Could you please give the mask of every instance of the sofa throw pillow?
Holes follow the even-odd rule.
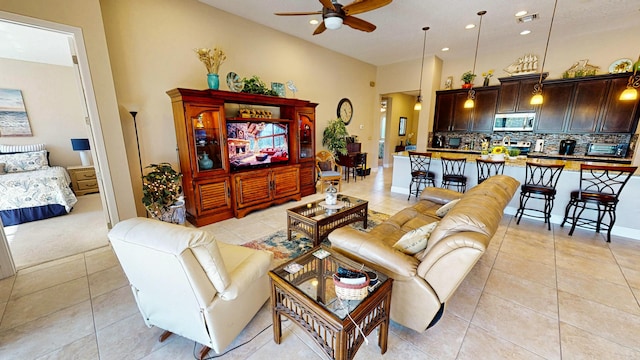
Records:
[[[425,249],[427,245],[429,237],[438,224],[440,222],[436,221],[420,227],[420,228],[415,229],[408,232],[399,239],[392,247],[404,253],[409,255],[413,255]]]
[[[7,173],[5,171],[5,163],[0,163],[0,175]]]
[[[30,152],[11,154],[4,154],[0,155],[0,162],[5,163],[5,172],[10,173],[37,170],[48,166],[47,150]]]
[[[436,210],[436,214],[437,216],[442,218],[443,217],[459,202],[459,199],[455,199],[457,200],[453,200],[442,206],[438,209]]]
[[[319,160],[318,165],[321,171],[329,171],[333,170],[332,167],[332,162],[330,161],[320,161]]]

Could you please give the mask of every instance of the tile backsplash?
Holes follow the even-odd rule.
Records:
[[[575,155],[585,154],[589,143],[629,143],[629,149],[626,157],[631,158],[634,153],[636,144],[638,139],[638,134],[544,134],[528,132],[498,132],[490,134],[486,133],[450,132],[438,132],[434,134],[438,136],[444,135],[447,139],[453,137],[457,137],[461,138],[461,148],[466,144],[472,150],[481,150],[481,143],[483,138],[487,137],[491,137],[491,141],[502,140],[506,135],[513,141],[527,141],[532,143],[531,152],[537,139],[544,139],[544,148],[543,153],[550,154],[557,153],[559,146],[561,140],[568,139],[576,140],[576,146],[574,152]],[[430,133],[428,143],[431,148],[434,133]]]

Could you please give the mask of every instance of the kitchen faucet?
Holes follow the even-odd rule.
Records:
[[[507,147],[510,146],[511,141],[510,136],[504,136],[502,142],[504,147],[505,146]]]

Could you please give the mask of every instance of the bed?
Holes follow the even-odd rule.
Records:
[[[65,168],[58,166],[49,166],[47,151],[43,150],[9,154],[0,153],[0,217],[5,226],[9,226],[68,214],[76,203],[77,199],[70,187],[70,178]]]

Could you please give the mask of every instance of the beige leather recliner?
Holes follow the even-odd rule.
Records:
[[[259,310],[270,296],[268,272],[273,257],[272,253],[219,242],[209,232],[144,218],[134,218],[120,222],[109,232],[108,236],[118,259],[129,281],[137,304],[147,327],[156,326],[167,331],[159,338],[161,342],[172,333],[188,338],[205,346],[200,353],[201,359],[211,347],[217,353],[223,351],[237,336]]]
[[[404,326],[420,332],[435,324],[444,311],[445,305],[485,251],[503,216],[503,211],[517,190],[519,182],[509,176],[495,175],[463,194],[451,190],[429,187],[424,189],[417,203],[398,212],[368,233],[361,232],[350,227],[339,228],[328,235],[333,249],[386,274],[394,279],[391,306],[391,320]],[[435,221],[440,221],[430,236],[426,249],[414,255],[408,255],[392,247],[405,233]],[[461,199],[443,218],[436,216],[436,210],[453,199]]]

